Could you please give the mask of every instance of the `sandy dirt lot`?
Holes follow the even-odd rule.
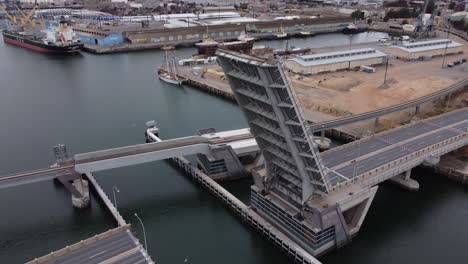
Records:
[[[376,67],[377,73],[369,73],[350,71],[342,71],[320,74],[308,77],[302,77],[291,73],[290,80],[297,93],[302,106],[307,110],[316,110],[323,111],[336,116],[341,116],[366,112],[400,103],[426,95],[448,86],[468,77],[468,63],[456,66],[454,68],[442,67],[442,58],[435,58],[430,62],[405,62],[394,59],[390,60],[386,82],[384,86],[385,65]],[[447,56],[446,63],[463,58],[468,58],[468,50],[465,46],[466,51],[464,54]],[[468,92],[461,97],[454,98],[455,100],[468,99]]]

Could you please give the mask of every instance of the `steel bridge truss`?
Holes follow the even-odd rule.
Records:
[[[236,98],[247,119],[252,132],[265,158],[267,173],[267,189],[275,190],[283,196],[299,204],[303,204],[307,200],[326,196],[329,191],[329,186],[324,175],[322,163],[318,154],[318,148],[307,132],[302,114],[297,104],[297,99],[294,91],[290,88],[280,62],[271,63],[248,56],[235,54],[225,51],[218,51],[218,58],[225,73]]]

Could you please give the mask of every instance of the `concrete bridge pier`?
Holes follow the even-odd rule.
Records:
[[[76,189],[78,193],[72,193],[72,203],[74,207],[79,208],[84,208],[88,207],[90,203],[90,199],[89,186],[88,181],[80,179],[78,179],[73,181],[72,186]]]
[[[423,163],[425,165],[430,166],[438,164],[440,161],[440,156],[437,156],[433,154],[431,154],[431,156],[425,159]]]
[[[313,136],[313,138],[312,138],[314,142],[319,148],[319,149],[323,150],[327,150],[329,149],[331,145],[331,141],[330,139],[325,137],[325,132],[323,129],[320,136]]]
[[[415,111],[413,116],[412,117],[410,121],[411,123],[415,122],[420,121],[420,118],[418,117],[420,110],[420,105],[419,105],[415,107]]]
[[[416,180],[412,179],[411,178],[411,169],[410,169],[405,172],[406,173],[400,174],[390,179],[390,181],[409,191],[418,191],[419,189],[419,184]]]

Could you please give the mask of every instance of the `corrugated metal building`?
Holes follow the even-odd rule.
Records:
[[[383,63],[387,54],[377,50],[369,48],[365,48],[361,49],[357,49],[309,55],[300,56],[297,58],[286,60],[285,63],[287,69],[293,72],[303,74],[315,74],[325,72],[336,71],[344,69],[350,69],[359,67],[364,65],[368,66],[373,65],[378,65]]]
[[[200,26],[185,28],[160,29],[140,31],[131,31],[126,32],[126,36],[131,43],[154,43],[167,44],[192,43],[200,41],[209,36],[211,38],[217,40],[224,40],[237,39],[244,30],[246,26],[242,25],[217,25],[208,27]]]
[[[326,18],[300,19],[286,20],[264,21],[260,21],[252,23],[247,23],[246,28],[247,32],[258,33],[266,33],[277,32],[281,27],[286,32],[298,32],[304,30],[308,30],[312,32],[321,32],[325,31],[334,32],[340,31],[347,26],[352,22],[351,18],[340,18]]]
[[[103,46],[112,46],[116,45],[121,44],[124,42],[124,37],[122,34],[116,33],[109,33],[96,30],[87,29],[79,28],[74,28],[74,30],[78,38],[84,43]]]
[[[409,43],[404,43],[400,46],[388,49],[388,52],[400,59],[406,60],[409,59],[418,59],[422,57],[429,56],[440,56],[444,54],[452,54],[461,53],[463,48],[463,44],[447,39],[439,39],[435,40],[422,41]]]

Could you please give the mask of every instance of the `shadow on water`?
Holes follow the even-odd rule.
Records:
[[[420,182],[420,190],[416,192],[408,192],[393,184],[389,183],[381,184],[359,234],[348,245],[325,256],[321,259],[325,264],[342,263],[343,259],[348,259],[350,263],[438,263],[450,260],[446,263],[461,263],[459,257],[466,256],[461,250],[464,239],[468,233],[464,228],[460,229],[456,226],[464,222],[463,217],[468,217],[468,205],[456,203],[461,199],[466,199],[467,188],[449,180],[439,175],[435,175],[428,170],[416,168],[413,172],[414,178]]]

